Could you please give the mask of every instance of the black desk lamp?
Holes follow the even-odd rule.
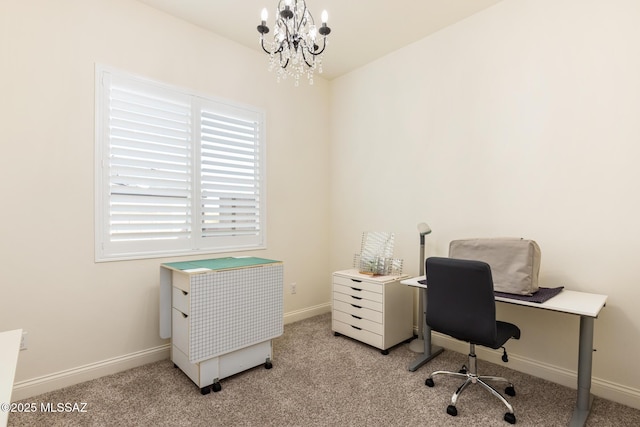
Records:
[[[410,342],[410,349],[417,353],[424,353],[424,327],[422,318],[424,315],[424,304],[422,298],[419,298],[419,305],[418,312],[419,316],[418,325],[418,338]],[[425,275],[425,236],[431,233],[432,231],[428,224],[424,223],[419,223],[417,227],[420,234],[420,251],[419,274],[421,276]]]

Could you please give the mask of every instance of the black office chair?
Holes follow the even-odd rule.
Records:
[[[427,303],[426,314],[426,322],[433,330],[470,343],[468,367],[464,366],[459,372],[437,371],[430,374],[424,383],[430,387],[434,386],[433,376],[446,375],[464,378],[465,382],[455,391],[446,412],[453,416],[457,415],[456,403],[460,394],[471,383],[480,385],[502,401],[508,410],[503,419],[513,425],[516,421],[513,408],[501,394],[485,381],[508,383],[504,393],[510,396],[515,396],[514,386],[506,378],[490,376],[478,376],[475,349],[476,344],[495,349],[502,347],[511,338],[520,339],[520,330],[516,325],[496,320],[496,312],[491,269],[486,262],[448,258],[431,257],[426,260]],[[506,349],[501,360],[507,361]]]

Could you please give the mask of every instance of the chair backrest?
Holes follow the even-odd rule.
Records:
[[[492,276],[490,266],[486,263],[481,261],[434,257],[426,259],[427,302],[426,315],[427,324],[434,330],[464,341],[487,346],[495,345],[497,332],[495,303]]]

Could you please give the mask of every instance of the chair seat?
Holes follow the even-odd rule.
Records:
[[[482,342],[476,342],[470,341],[471,343],[480,345],[494,349],[497,349],[501,347],[511,338],[518,339],[520,338],[520,329],[516,325],[506,322],[500,321],[496,321],[496,341],[492,343]]]

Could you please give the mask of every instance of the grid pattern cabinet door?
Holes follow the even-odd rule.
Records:
[[[161,303],[161,310],[170,310],[170,335],[172,342],[172,361],[200,387],[203,394],[221,389],[219,380],[262,364],[269,370],[272,365],[272,339],[283,334],[283,262],[250,257],[240,257],[192,261],[163,264],[161,270],[161,287],[169,289],[165,294],[170,296],[170,307]],[[161,319],[161,336],[166,337],[166,331]]]
[[[406,276],[373,276],[361,274],[356,269],[335,272],[332,277],[332,329],[335,335],[345,335],[382,350],[385,355],[389,348],[409,339],[413,338],[413,293],[411,288],[399,282]]]

